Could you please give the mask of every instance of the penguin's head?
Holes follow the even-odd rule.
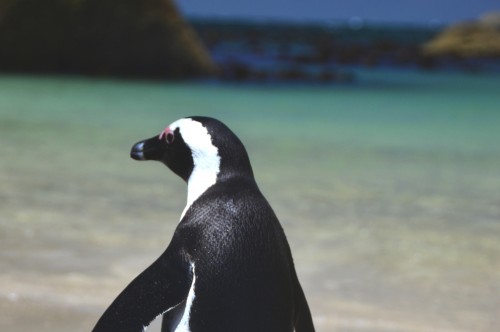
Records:
[[[213,184],[217,181],[234,176],[249,176],[253,178],[253,174],[247,152],[238,137],[223,123],[213,118],[194,116],[177,120],[165,128],[160,134],[139,142],[132,147],[131,157],[136,160],[152,160],[161,161],[184,180],[189,183],[195,180]]]

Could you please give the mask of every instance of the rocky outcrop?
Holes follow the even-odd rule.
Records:
[[[423,45],[422,51],[425,55],[432,56],[445,56],[450,55],[465,58],[500,57],[500,13],[492,13],[483,16],[479,21],[461,23],[448,27],[434,39]]]
[[[171,0],[4,0],[0,2],[0,70],[7,71],[80,73],[84,74],[129,77],[162,78],[178,79],[210,75],[215,72],[215,68],[206,49],[202,46],[195,33],[179,14]]]

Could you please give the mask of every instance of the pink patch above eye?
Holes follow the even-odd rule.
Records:
[[[160,133],[159,138],[159,140],[161,140],[167,136],[167,134],[172,133],[173,133],[171,129],[168,127],[167,127]]]

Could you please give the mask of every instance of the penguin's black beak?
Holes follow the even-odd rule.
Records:
[[[158,136],[154,136],[154,137],[141,141],[137,143],[132,147],[130,155],[132,159],[139,160],[154,160],[161,161],[163,158],[166,151],[166,144],[164,140],[160,140]]]

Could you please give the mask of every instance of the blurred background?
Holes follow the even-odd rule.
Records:
[[[258,183],[283,224],[291,246],[299,276],[309,302],[317,331],[495,331],[500,313],[500,4],[496,1],[432,1],[256,0],[251,2],[183,0],[0,0],[0,331],[90,331],[107,306],[126,285],[164,251],[177,224],[186,199],[185,183],[158,162],[138,163],[128,158],[132,144],[160,132],[168,124],[187,115],[206,115],[220,119],[236,132],[248,149]],[[159,331],[159,322],[154,322],[148,331]]]

